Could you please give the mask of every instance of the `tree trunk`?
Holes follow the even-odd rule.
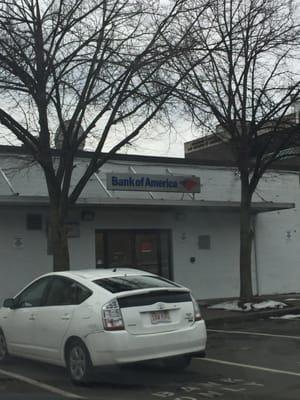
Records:
[[[252,279],[251,252],[252,254],[252,243],[253,235],[251,223],[251,195],[249,192],[248,177],[248,173],[245,174],[241,173],[241,194],[240,217],[240,302],[245,302],[249,301],[253,298]]]
[[[52,244],[53,256],[53,271],[60,271],[69,270],[70,268],[69,254],[67,232],[67,228],[65,224],[65,220],[64,216],[61,216],[58,207],[53,206],[50,210],[50,236]]]

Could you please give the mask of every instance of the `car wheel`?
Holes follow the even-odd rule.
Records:
[[[7,360],[8,356],[7,346],[5,337],[2,331],[0,329],[0,363],[4,363]]]
[[[89,384],[90,377],[92,370],[92,364],[89,353],[84,343],[79,340],[73,340],[68,347],[66,357],[67,366],[69,373],[71,379],[74,384],[80,385]]]
[[[179,371],[183,370],[189,366],[191,362],[191,357],[189,356],[177,356],[173,357],[170,357],[163,360],[163,364],[165,368],[171,371]]]

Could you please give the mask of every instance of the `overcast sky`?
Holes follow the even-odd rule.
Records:
[[[175,127],[171,128],[168,126],[161,126],[157,124],[151,124],[139,135],[131,145],[127,146],[120,151],[120,153],[173,157],[184,157],[184,143],[202,135],[188,120],[174,116],[175,120],[173,123]],[[0,126],[0,144],[9,145],[21,145],[12,134],[7,131],[4,126]],[[120,133],[119,134],[111,132],[104,150],[108,151],[112,145],[122,138],[122,128],[120,128]],[[91,139],[86,141],[85,150],[93,150],[93,141]]]

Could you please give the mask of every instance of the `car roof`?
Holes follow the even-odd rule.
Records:
[[[93,281],[98,279],[111,277],[115,276],[119,276],[130,275],[130,276],[147,274],[148,275],[155,275],[141,270],[131,268],[115,267],[114,268],[92,269],[74,270],[58,272],[51,273],[51,275],[58,275],[65,276],[71,278],[71,277],[75,278],[77,277],[89,280],[89,281]]]

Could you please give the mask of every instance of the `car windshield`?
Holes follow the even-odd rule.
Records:
[[[139,275],[129,276],[123,275],[125,276],[121,276],[105,278],[95,280],[94,283],[100,286],[113,293],[117,293],[125,291],[150,288],[158,288],[179,287],[174,283],[169,281],[158,277],[146,275]]]

